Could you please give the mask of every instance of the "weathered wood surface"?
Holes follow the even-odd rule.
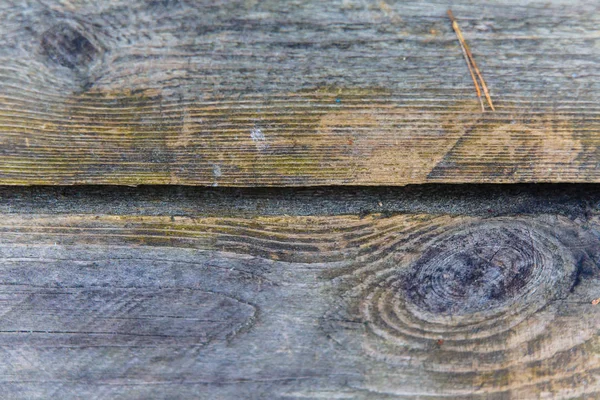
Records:
[[[325,185],[399,185],[428,182],[600,182],[599,153],[598,92],[600,3],[596,1],[438,1],[198,1],[172,0],[27,1],[3,0],[0,11],[0,184],[176,184],[232,186]],[[461,50],[445,13],[451,6],[490,89],[498,112],[481,113]]]
[[[572,215],[550,214],[493,216],[433,214],[237,217],[209,217],[87,214],[31,215],[4,213],[0,219],[0,386],[3,399],[32,398],[165,398],[214,398],[491,399],[591,399],[600,397],[600,306],[591,303],[600,296],[600,221],[594,205]]]

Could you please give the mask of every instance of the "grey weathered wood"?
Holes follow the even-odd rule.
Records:
[[[543,398],[596,398],[600,392],[598,346],[600,307],[591,304],[599,295],[600,223],[597,212],[590,208],[571,218],[549,214],[487,217],[417,214],[354,216],[190,217],[64,214],[60,215],[3,214],[0,224],[0,388],[4,398],[369,398],[465,398],[474,399]]]
[[[139,0],[83,1],[6,1],[0,5],[0,184],[173,184],[242,186],[365,185],[399,185],[428,182],[599,182],[598,68],[600,64],[597,31],[600,22],[599,1],[440,1],[370,1],[356,0],[316,1],[143,1]],[[459,45],[445,13],[452,7],[492,93],[498,112],[481,114]]]

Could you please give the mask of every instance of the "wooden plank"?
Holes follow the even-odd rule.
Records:
[[[140,1],[7,1],[0,4],[0,183],[9,185],[36,184],[166,184],[247,186],[356,185],[400,185],[429,182],[600,182],[597,71],[600,63],[597,28],[600,22],[600,4],[596,1],[456,1],[330,1]],[[497,111],[482,113],[459,45],[445,12],[450,5],[487,83]]]
[[[600,305],[591,304],[599,296],[600,219],[597,212],[588,212],[585,217],[569,218],[553,214],[487,217],[417,214],[354,216],[296,216],[243,218],[88,215],[1,215],[0,233],[0,389],[5,399],[22,398],[286,398],[421,399],[597,398],[600,393],[599,353]]]

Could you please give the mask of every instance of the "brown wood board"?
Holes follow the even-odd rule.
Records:
[[[238,186],[398,185],[432,182],[600,182],[599,153],[598,88],[600,4],[596,1],[455,1],[451,2],[383,1],[151,1],[7,1],[0,6],[0,185],[63,184],[168,184]],[[446,13],[450,5],[489,89],[497,111],[482,113],[459,44]]]

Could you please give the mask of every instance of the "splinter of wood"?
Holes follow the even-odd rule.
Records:
[[[481,96],[481,92],[477,78],[478,78],[487,101],[492,111],[495,111],[487,86],[479,70],[471,52],[464,38],[456,20],[451,10],[448,10],[447,13],[452,23],[452,26],[457,36],[471,76],[474,83],[477,95],[483,112],[485,110]]]

